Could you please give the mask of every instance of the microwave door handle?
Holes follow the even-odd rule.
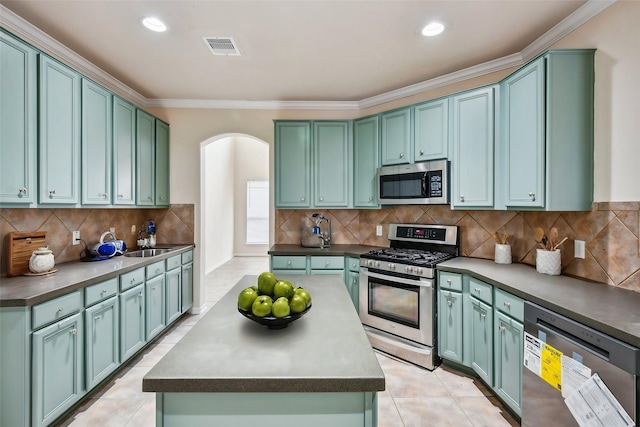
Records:
[[[422,183],[422,195],[424,198],[428,198],[429,197],[428,190],[428,176],[429,172],[424,172],[424,173],[421,179]]]

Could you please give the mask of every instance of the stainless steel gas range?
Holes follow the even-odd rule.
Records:
[[[457,256],[459,252],[459,230],[457,226],[406,224],[390,224],[388,237],[391,247],[374,250],[360,256],[359,306],[360,317],[372,347],[431,370],[440,363],[437,355],[436,328],[436,264]]]

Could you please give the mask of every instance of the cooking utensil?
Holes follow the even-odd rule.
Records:
[[[564,237],[561,241],[554,246],[553,249],[554,250],[556,249],[564,243],[568,238],[569,237]]]
[[[549,236],[549,250],[555,250],[556,245],[558,241],[558,232],[557,228],[554,227],[550,229]]]

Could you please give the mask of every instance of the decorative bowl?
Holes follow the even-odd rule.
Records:
[[[310,310],[312,305],[310,304],[305,310],[299,313],[295,313],[281,318],[277,318],[274,316],[269,316],[261,317],[253,315],[250,311],[244,311],[238,308],[238,310],[243,316],[260,324],[268,327],[268,329],[281,329],[287,327],[289,323],[293,322],[306,314]]]

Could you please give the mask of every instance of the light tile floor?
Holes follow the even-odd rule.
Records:
[[[378,399],[379,427],[438,427],[442,426],[469,427],[496,427],[519,426],[517,421],[479,380],[442,366],[431,372],[378,352],[377,356],[386,378],[386,390],[380,394]],[[205,313],[183,317],[161,337],[127,364],[125,368],[97,391],[62,422],[61,426],[84,427],[155,427],[155,394],[141,391],[142,378],[191,328]],[[205,287],[205,297],[209,309],[245,274],[256,275],[269,269],[268,257],[236,257],[218,268],[208,275]]]

